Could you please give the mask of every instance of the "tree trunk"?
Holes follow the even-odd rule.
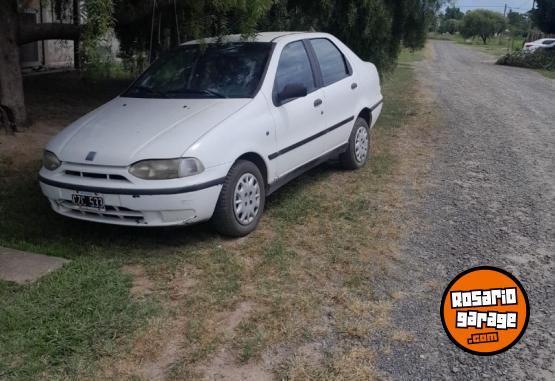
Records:
[[[19,19],[16,0],[2,0],[0,3],[0,13],[2,17],[0,24],[0,104],[8,108],[13,117],[16,128],[22,128],[26,126],[28,122],[25,106],[21,68],[19,58],[18,35],[18,29]]]
[[[78,71],[81,67],[80,43],[80,38],[78,36],[74,41],[74,68]],[[73,0],[72,8],[73,18],[73,24],[78,27],[80,26],[80,16],[81,18],[80,9],[80,0]]]
[[[32,42],[42,40],[74,40],[79,38],[80,32],[80,25],[57,23],[44,23],[42,24],[30,24],[22,25],[19,30],[19,34],[17,42],[21,45]]]

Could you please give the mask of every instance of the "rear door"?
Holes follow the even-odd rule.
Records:
[[[297,41],[287,44],[282,51],[277,69],[273,93],[273,104],[272,111],[276,125],[276,134],[278,151],[269,156],[271,161],[275,160],[279,178],[286,175],[310,161],[322,155],[325,151],[322,141],[318,136],[322,131],[324,127],[323,98],[323,92],[317,85],[316,75],[313,71],[307,50],[303,41]],[[308,92],[307,96],[290,100],[282,104],[278,104],[277,96],[286,86],[292,84],[300,84],[305,86]]]
[[[321,77],[325,101],[325,116],[324,120],[325,128],[331,131],[326,136],[326,143],[328,151],[347,142],[356,116],[355,111],[356,99],[358,96],[358,84],[352,69],[349,63],[344,55],[331,40],[324,38],[318,38],[309,40]]]

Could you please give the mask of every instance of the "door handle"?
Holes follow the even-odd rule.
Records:
[[[314,102],[314,107],[318,107],[323,104],[323,101],[320,99],[316,99]]]
[[[354,83],[351,85],[351,89],[354,90],[357,88],[358,88],[358,84],[356,83]]]

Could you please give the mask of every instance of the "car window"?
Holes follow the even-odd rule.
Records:
[[[276,83],[275,88],[276,94],[282,92],[286,85],[293,84],[301,84],[305,86],[310,94],[316,87],[312,70],[306,50],[302,41],[298,41],[288,44],[282,51],[276,74]]]
[[[322,74],[323,80],[325,86],[329,85],[349,76],[349,70],[344,56],[334,44],[328,39],[320,38],[322,39],[312,39],[311,43],[319,63]]]
[[[552,44],[555,40],[546,40],[542,43],[545,45],[549,45]]]
[[[270,43],[245,43],[194,45],[187,45],[169,53],[161,58],[146,71],[123,96],[129,97],[152,98],[249,98],[253,96],[262,78],[272,46]]]

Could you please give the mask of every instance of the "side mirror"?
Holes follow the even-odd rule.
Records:
[[[283,90],[277,95],[277,101],[280,106],[287,101],[292,99],[299,98],[307,96],[308,92],[307,88],[303,84],[297,83],[292,83],[294,84],[289,84],[285,86]]]

